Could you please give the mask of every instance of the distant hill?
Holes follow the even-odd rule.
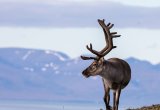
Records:
[[[15,99],[38,100],[44,100],[67,101],[84,101],[103,102],[102,98],[104,94],[102,82],[100,77],[91,77],[88,79],[84,78],[80,73],[89,65],[91,61],[82,61],[79,57],[74,59],[69,58],[65,53],[47,50],[41,50],[18,48],[0,48],[0,99]],[[124,59],[131,65],[132,71],[132,79],[129,85],[122,92],[120,104],[125,107],[128,107],[152,104],[160,102],[159,95],[160,87],[159,88],[160,80],[160,64],[153,65],[149,62],[139,60],[135,58]]]
[[[160,110],[160,104],[156,104],[158,105],[146,106],[140,108],[132,109],[126,109],[129,110]]]

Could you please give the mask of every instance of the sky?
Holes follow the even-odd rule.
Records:
[[[134,57],[143,60],[149,61],[154,64],[160,63],[160,59],[159,57],[160,53],[159,48],[160,50],[160,36],[160,21],[159,23],[160,15],[160,0],[95,0],[33,0],[0,0],[0,48],[9,47],[31,48],[40,49],[60,51],[68,54],[72,58],[78,57],[82,54],[92,54],[84,47],[88,44],[92,43],[95,50],[101,50],[105,46],[104,35],[102,30],[97,21],[97,19],[105,19],[106,23],[110,22],[116,25],[110,30],[114,31],[123,36],[114,39],[114,44],[118,47],[111,51],[105,58],[116,57],[123,58]]]

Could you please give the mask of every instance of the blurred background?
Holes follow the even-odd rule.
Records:
[[[120,103],[121,109],[125,108],[156,104],[160,103],[160,89],[158,84],[160,83],[160,60],[159,56],[160,42],[160,21],[160,1],[156,0],[77,0],[0,0],[0,100],[1,110],[8,107],[12,108],[18,104],[24,105],[28,103],[27,107],[34,102],[34,106],[43,104],[60,105],[61,109],[65,108],[61,105],[76,105],[80,108],[81,104],[96,105],[96,108],[103,107],[103,94],[104,94],[102,82],[100,77],[93,77],[86,79],[80,74],[92,61],[82,61],[79,56],[83,54],[87,55],[91,55],[85,47],[87,44],[92,43],[94,49],[101,50],[105,45],[104,35],[102,30],[97,21],[97,19],[105,19],[106,24],[109,22],[115,24],[112,30],[123,36],[119,38],[114,39],[114,45],[118,46],[106,56],[106,59],[113,57],[121,58],[127,61],[131,65],[132,71],[132,79],[130,83],[122,92]],[[36,109],[39,110],[43,108],[47,110],[44,106]],[[21,110],[26,108],[26,106],[21,108]],[[74,107],[68,109],[70,110]]]

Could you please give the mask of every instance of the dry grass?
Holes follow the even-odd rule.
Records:
[[[156,104],[158,105],[146,106],[140,108],[134,109],[130,109],[130,108],[126,110],[160,110],[160,104]]]

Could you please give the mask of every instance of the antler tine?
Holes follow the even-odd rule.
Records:
[[[91,60],[92,59],[97,60],[97,58],[95,57],[90,57],[82,56],[80,57],[84,60]]]
[[[113,24],[111,24],[107,27],[110,29],[115,25]]]
[[[120,35],[114,35],[118,33],[116,32],[112,32],[110,33],[113,39],[114,38],[122,36]]]
[[[100,57],[101,55],[98,51],[94,50],[93,51],[92,44],[90,42],[90,48],[87,44],[86,48],[92,53]]]

